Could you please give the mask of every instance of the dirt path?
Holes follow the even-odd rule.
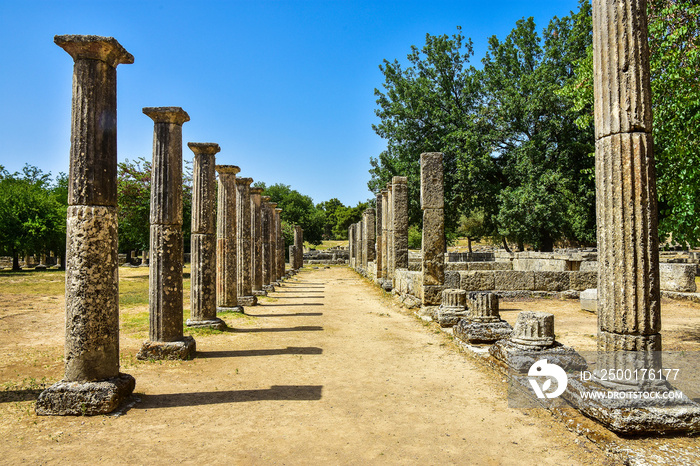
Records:
[[[78,418],[36,417],[22,403],[0,402],[3,420],[0,424],[2,463],[13,464],[23,462],[39,464],[69,463],[190,464],[562,464],[602,464],[611,462],[601,451],[542,412],[514,410],[507,408],[506,385],[485,368],[459,352],[449,339],[394,305],[391,300],[346,267],[305,271],[288,281],[259,306],[247,308],[248,317],[224,316],[233,331],[195,335],[199,355],[191,362],[136,362],[133,358],[141,343],[137,338],[122,337],[123,369],[137,378],[136,402],[121,415]],[[54,353],[61,351],[62,310],[44,313],[40,327],[52,335],[46,341],[46,362],[34,370],[60,379],[62,368]],[[1,368],[5,376],[18,368]]]

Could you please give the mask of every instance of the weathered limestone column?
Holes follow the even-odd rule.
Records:
[[[443,167],[443,153],[436,152],[434,153],[422,153],[420,157],[421,167],[421,208],[423,212],[422,249],[422,306],[436,306],[441,304],[445,278],[444,264],[445,242],[444,208]]]
[[[197,143],[189,142],[188,147],[194,152],[193,175],[191,231],[191,316],[186,323],[188,327],[206,327],[220,330],[227,327],[225,322],[216,317],[216,218],[215,213],[216,177],[215,163],[216,155],[220,150],[219,145],[214,143]]]
[[[363,222],[361,218],[356,225],[356,240],[357,256],[357,260],[356,269],[362,273],[364,273],[364,259],[363,255],[364,251],[363,240]]]
[[[275,208],[275,219],[277,231],[276,239],[277,243],[277,247],[276,250],[278,255],[276,263],[278,282],[285,278],[285,246],[284,237],[282,231],[281,219],[280,215],[283,209],[280,208]]]
[[[217,165],[215,168],[219,175],[218,184],[217,229],[217,312],[224,312],[228,311],[243,312],[243,307],[238,304],[237,283],[237,255],[236,232],[236,174],[240,172],[240,168],[232,165]]]
[[[382,199],[382,220],[381,224],[382,230],[382,246],[381,250],[382,262],[382,284],[384,288],[392,286],[390,284],[388,269],[388,260],[389,224],[391,217],[391,213],[388,201],[388,189],[384,189],[381,191]]]
[[[257,304],[257,297],[253,295],[252,288],[251,247],[251,220],[250,197],[250,186],[253,181],[253,178],[236,178],[236,185],[237,226],[236,230],[237,250],[237,264],[238,280],[237,284],[238,304],[242,306],[253,306]]]
[[[393,189],[392,194],[392,198],[393,240],[392,244],[393,250],[394,270],[399,268],[408,269],[408,194],[407,177],[399,176],[395,176],[392,180]]]
[[[137,355],[137,359],[191,359],[197,347],[193,338],[183,336],[183,275],[182,196],[182,124],[190,120],[188,114],[180,107],[145,107],[142,112],[154,120],[154,133],[151,187],[150,218],[149,320],[149,340],[144,343]]]
[[[65,368],[64,378],[41,393],[35,407],[37,415],[91,415],[108,413],[116,409],[121,401],[133,392],[135,381],[133,377],[119,372],[119,313],[117,227],[117,128],[116,67],[120,64],[131,64],[135,59],[112,37],[67,35],[54,37],[54,42],[68,52],[74,60],[71,129],[70,170],[68,193],[67,226]]]
[[[387,242],[386,246],[387,262],[387,279],[385,282],[385,289],[393,289],[393,282],[395,266],[395,255],[394,244],[395,240],[394,229],[394,218],[393,185],[390,181],[387,185],[387,204],[388,208],[387,225]]]
[[[261,196],[263,188],[254,187],[250,188],[251,206],[251,235],[252,239],[251,250],[252,290],[254,296],[266,296],[267,294],[263,289],[263,252],[262,254],[263,245],[262,220],[263,216]]]
[[[363,253],[363,266],[368,274],[368,263],[375,260],[375,251],[376,239],[375,234],[376,228],[375,224],[376,220],[376,210],[373,208],[369,208],[364,211],[362,220],[364,233],[363,240],[363,244],[364,248]]]
[[[382,269],[384,261],[382,256],[383,234],[383,217],[384,209],[382,202],[383,197],[381,193],[376,195],[376,203],[375,236],[375,254],[376,274],[375,278],[377,283],[380,283],[384,275]]]
[[[351,268],[354,268],[355,263],[354,254],[355,254],[354,247],[354,224],[350,224],[348,228],[348,245],[349,253],[348,255],[349,259],[348,263]]]
[[[303,230],[301,226],[295,224],[294,231],[294,245],[296,249],[296,253],[292,267],[295,270],[301,269],[303,266]],[[292,260],[290,256],[290,262]]]
[[[269,259],[270,263],[269,267],[271,284],[273,286],[280,286],[279,278],[278,274],[279,268],[278,266],[279,256],[278,248],[279,246],[277,238],[278,232],[278,222],[279,218],[276,214],[276,209],[277,203],[273,202],[269,202],[270,229],[269,234],[270,255]]]
[[[274,281],[272,269],[271,269],[273,249],[270,240],[272,225],[271,209],[269,204],[270,196],[261,196],[261,224],[262,246],[262,276],[263,290],[267,291],[274,291],[274,287],[271,283]]]

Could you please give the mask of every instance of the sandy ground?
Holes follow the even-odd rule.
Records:
[[[137,378],[135,396],[115,415],[88,417],[36,417],[32,408],[43,382],[52,383],[62,378],[63,324],[63,293],[44,296],[10,293],[0,294],[0,384],[0,426],[2,463],[52,464],[56,463],[205,464],[591,464],[617,464],[621,458],[605,452],[584,436],[570,431],[545,410],[516,410],[507,407],[507,384],[476,359],[461,353],[457,345],[434,324],[424,323],[396,304],[392,298],[344,266],[303,271],[247,311],[247,316],[222,315],[232,329],[225,332],[195,332],[198,354],[193,361],[141,362],[134,357],[146,335],[123,328],[125,320],[148,311],[144,305],[122,310],[122,370]],[[555,309],[558,339],[567,344],[594,349],[595,316],[579,310],[576,301],[540,300],[502,303],[502,316],[513,323],[519,309]],[[698,308],[673,302],[680,309],[665,324],[671,344],[686,345],[688,350],[700,348]],[[621,448],[647,449],[650,453],[671,445],[676,461],[700,458],[697,438],[668,440],[618,441]],[[145,269],[120,269],[122,280],[134,279]]]

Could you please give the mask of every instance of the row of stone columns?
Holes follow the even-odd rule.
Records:
[[[133,63],[133,57],[112,37],[70,35],[55,37],[54,41],[74,58],[70,168],[67,222],[65,375],[63,380],[42,392],[36,404],[37,415],[86,415],[112,412],[135,387],[134,377],[119,372],[119,312],[117,234],[116,65]],[[187,326],[223,328],[226,324],[216,316],[217,310],[243,311],[241,304],[256,305],[256,295],[263,294],[285,276],[284,249],[279,209],[256,188],[250,189],[251,178],[236,179],[239,168],[232,165],[215,165],[215,154],[221,150],[215,143],[188,143],[194,153],[191,245],[192,257],[191,315]],[[182,126],[190,116],[180,107],[146,107],[142,111],[154,121],[150,216],[149,335],[137,357],[144,359],[189,359],[195,352],[195,340],[183,334],[182,154]],[[217,216],[214,215],[215,171],[219,173]]]
[[[366,274],[369,262],[374,262],[376,269],[375,279],[386,289],[390,291],[393,287],[394,271],[398,268],[408,268],[408,194],[407,177],[395,176],[385,189],[377,197],[376,207],[365,210],[361,220],[348,228],[349,248],[349,265],[361,273]]]

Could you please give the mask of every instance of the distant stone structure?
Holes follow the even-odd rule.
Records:
[[[244,307],[249,306],[253,306],[257,304],[257,297],[253,295],[252,286],[252,254],[251,215],[250,186],[253,181],[253,178],[236,178],[236,208],[237,212],[236,216],[237,268],[237,284],[238,304]]]
[[[267,292],[263,290],[263,251],[264,235],[262,229],[263,215],[264,217],[261,195],[264,188],[254,187],[250,187],[251,209],[251,234],[252,238],[251,251],[252,289],[254,296],[266,296]]]
[[[62,380],[43,391],[38,398],[35,409],[38,415],[92,415],[108,413],[116,409],[121,401],[133,392],[135,381],[133,377],[119,372],[119,311],[117,231],[117,124],[116,67],[120,64],[131,64],[135,59],[114,38],[84,35],[55,36],[54,41],[74,58],[71,128],[70,173],[68,192],[67,229],[65,374]]]
[[[224,312],[228,311],[243,312],[243,307],[238,304],[237,281],[236,202],[236,174],[240,172],[240,168],[232,165],[217,165],[215,170],[219,173],[218,184],[217,227],[217,312]]]

